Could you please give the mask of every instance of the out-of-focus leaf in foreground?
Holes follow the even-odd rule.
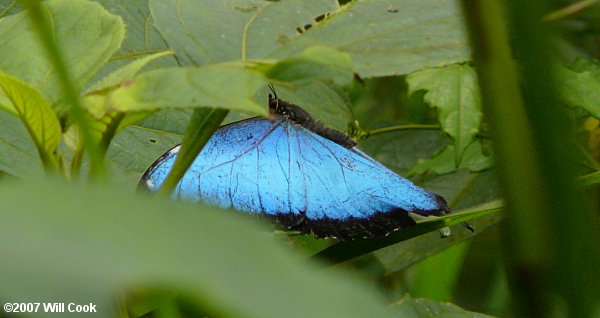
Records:
[[[0,294],[5,302],[54,302],[58,299],[83,304],[93,302],[102,316],[115,315],[114,298],[133,288],[160,286],[183,291],[191,295],[195,304],[213,314],[226,317],[339,317],[360,316],[393,317],[375,291],[348,278],[317,270],[309,264],[300,264],[274,242],[271,233],[258,229],[253,218],[244,218],[239,214],[189,203],[142,196],[136,197],[119,187],[84,187],[48,181],[41,183],[2,184],[0,188],[0,238],[4,259],[0,273]]]

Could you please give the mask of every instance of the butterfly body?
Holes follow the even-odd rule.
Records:
[[[313,232],[318,237],[334,236],[343,239],[384,236],[394,230],[415,224],[408,212],[424,215],[441,215],[450,211],[443,198],[419,187],[396,174],[354,147],[345,134],[339,132],[329,139],[332,129],[326,128],[317,133],[307,128],[322,125],[307,114],[296,112],[292,121],[288,112],[297,110],[285,104],[283,108],[287,115],[273,109],[271,118],[252,118],[220,127],[200,153],[175,189],[173,196],[268,217],[287,228],[305,233]],[[139,184],[153,191],[158,190],[175,161],[180,146],[176,146],[161,157],[148,169]],[[269,100],[275,107],[275,98]]]
[[[321,122],[314,119],[304,110],[298,106],[279,99],[274,95],[269,94],[269,108],[271,115],[275,114],[276,115],[281,116],[323,137],[350,149],[358,144],[344,133],[324,126]]]

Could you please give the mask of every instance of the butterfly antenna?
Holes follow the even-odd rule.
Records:
[[[268,84],[268,86],[271,91],[273,95],[269,94],[269,102],[268,104],[270,113],[276,113],[278,108],[279,108],[279,100],[277,97],[277,95],[273,85],[272,84]]]
[[[268,84],[269,89],[270,89],[273,94],[273,96],[276,100],[277,99],[277,95],[273,85],[272,84]]]

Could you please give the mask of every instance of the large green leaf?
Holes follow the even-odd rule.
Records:
[[[351,2],[303,33],[288,37],[292,27],[278,29],[287,41],[282,41],[281,48],[268,56],[274,58],[283,58],[297,53],[308,47],[316,45],[326,45],[350,54],[356,70],[362,77],[385,76],[406,74],[427,67],[445,65],[470,60],[468,45],[458,0],[428,0],[424,1],[414,0],[392,0],[388,1],[364,0]]]
[[[257,228],[253,219],[223,210],[206,208],[199,205],[147,197],[133,197],[120,187],[85,187],[46,182],[40,183],[6,184],[0,188],[0,238],[4,259],[0,273],[0,293],[4,302],[54,302],[58,299],[82,304],[93,302],[101,316],[114,316],[116,308],[114,298],[135,289],[158,286],[186,293],[194,304],[215,316],[226,317],[342,317],[356,316],[394,317],[376,291],[348,277],[325,272],[307,264],[301,264],[273,241],[271,234]]]
[[[600,63],[594,60],[590,61],[582,59],[578,59],[568,67],[558,67],[557,72],[557,76],[559,80],[562,97],[569,105],[581,107],[585,109],[596,118],[600,118]]]
[[[320,1],[316,3],[302,0],[276,2],[258,1],[224,1],[181,2],[171,1],[151,1],[150,6],[155,20],[156,26],[184,64],[207,64],[235,60],[274,58],[279,59],[289,57],[315,45],[329,46],[350,54],[360,75],[366,77],[405,74],[426,67],[444,65],[469,60],[469,52],[459,7],[455,0],[401,1],[355,1],[339,9],[336,1]],[[326,13],[331,14],[318,22],[314,19]]]
[[[9,99],[17,114],[28,131],[36,146],[41,159],[45,166],[50,169],[57,169],[57,164],[55,154],[61,138],[61,130],[59,121],[51,107],[39,91],[25,82],[6,74],[0,73],[0,88],[4,95]]]
[[[278,2],[255,0],[250,1],[234,0],[219,1],[215,0],[195,1],[162,0],[158,1],[150,0],[150,7],[156,26],[171,48],[175,50],[179,61],[185,65],[200,65],[250,59],[262,59],[292,37],[297,36],[296,27],[312,22],[315,17],[338,8],[337,1],[332,0],[312,2],[297,0]]]
[[[472,142],[479,131],[482,116],[481,107],[481,99],[475,71],[469,65],[452,65],[442,68],[434,68],[422,70],[409,75],[407,79],[410,94],[420,90],[427,90],[424,99],[429,105],[439,108],[439,119],[443,129],[454,139],[455,151],[455,164],[458,168],[464,152],[468,145]]]
[[[97,72],[118,48],[123,38],[124,28],[121,18],[110,14],[97,3],[87,1],[65,0],[51,0],[44,3],[46,12],[53,23],[55,37],[59,44],[75,85],[79,90]],[[23,12],[0,19],[0,62],[0,69],[8,74],[22,79],[43,92],[45,97],[52,103],[56,102],[59,98],[61,93],[59,82],[54,69],[39,41],[25,12]]]

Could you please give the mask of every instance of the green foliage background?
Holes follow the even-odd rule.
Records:
[[[597,266],[600,262],[597,214],[592,193],[580,192],[598,182],[600,65],[596,62],[599,7],[591,0],[572,6],[563,1],[489,2],[479,5],[451,0],[358,0],[349,2],[292,0],[160,1],[84,0],[0,1],[0,245],[4,260],[0,268],[1,302],[55,302],[96,303],[101,316],[136,317],[146,315],[162,317],[213,316],[250,317],[312,316],[325,317],[380,317],[589,316],[600,313]],[[348,131],[365,152],[416,183],[445,197],[456,213],[442,218],[428,219],[385,238],[339,242],[277,232],[244,215],[156,196],[134,195],[137,183],[145,169],[165,151],[183,141],[182,153],[161,192],[167,195],[219,124],[267,113],[268,83],[274,84],[280,97],[301,106],[330,127]],[[451,226],[452,236],[441,240],[438,230]],[[473,234],[459,224],[467,220],[476,229]]]

